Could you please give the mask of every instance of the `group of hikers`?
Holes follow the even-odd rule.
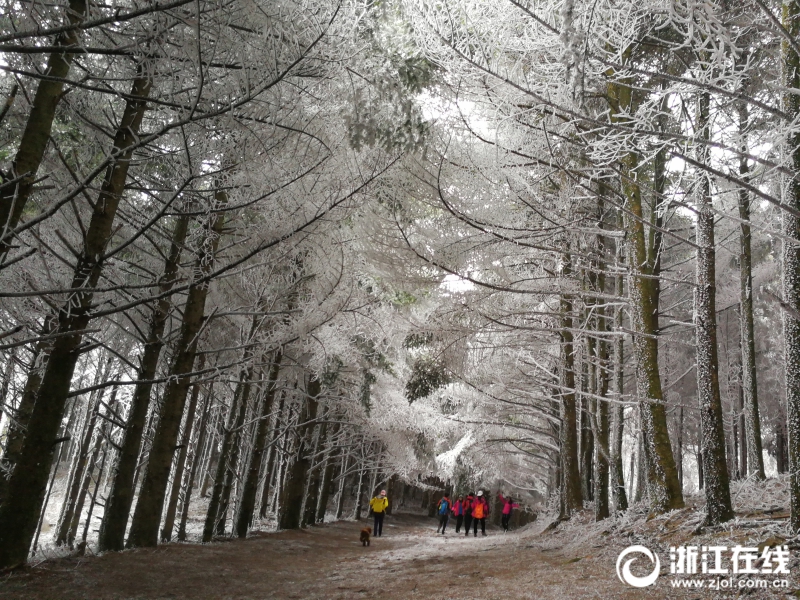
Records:
[[[482,490],[478,490],[477,494],[469,493],[465,498],[460,494],[454,502],[445,494],[437,504],[437,514],[440,520],[436,532],[444,534],[451,515],[456,518],[456,534],[460,533],[463,524],[466,537],[472,528],[474,537],[477,537],[479,524],[483,536],[486,536],[486,521],[490,511],[489,504]],[[388,509],[389,501],[385,490],[381,490],[379,494],[371,499],[369,505],[374,521],[372,536],[381,537],[384,517]],[[513,510],[519,508],[519,504],[515,503],[511,497],[505,497],[498,491],[498,500],[502,505],[502,514],[501,523],[504,531],[509,531],[509,524]]]
[[[444,534],[451,515],[456,518],[456,533],[460,533],[462,524],[467,537],[472,529],[475,538],[480,524],[482,536],[486,535],[485,526],[490,510],[488,502],[483,491],[479,490],[476,494],[470,493],[464,498],[460,494],[454,502],[446,494],[442,497],[437,506],[437,514],[439,518],[437,532]],[[519,504],[513,502],[512,497],[505,497],[498,491],[498,499],[502,506],[502,514],[501,523],[504,531],[507,533],[513,509],[519,508]]]

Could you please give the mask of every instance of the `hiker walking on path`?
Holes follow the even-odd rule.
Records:
[[[439,502],[437,506],[437,513],[439,517],[439,524],[437,527],[437,534],[441,528],[441,533],[445,535],[445,531],[448,521],[452,503],[446,493]]]
[[[453,504],[452,513],[456,520],[456,533],[459,533],[464,520],[464,503],[463,496],[459,495],[457,499]]]
[[[513,498],[509,497],[504,498],[501,492],[498,492],[498,499],[503,504],[501,521],[503,529],[507,532],[509,529],[509,523],[513,509],[519,508],[519,504],[513,502]]]
[[[480,523],[482,535],[486,536],[485,527],[486,519],[489,513],[489,506],[483,494],[483,491],[478,491],[475,499],[472,505],[472,518],[474,530],[474,537],[477,537],[478,525]],[[468,536],[469,531],[467,531]]]
[[[466,498],[463,502],[464,522],[465,526],[465,535],[469,535],[470,530],[472,522],[472,506],[474,502],[474,493],[469,493]]]
[[[370,502],[370,508],[374,516],[373,536],[377,537],[382,537],[382,528],[384,516],[389,504],[386,494],[386,490],[381,490],[379,496],[373,497]]]

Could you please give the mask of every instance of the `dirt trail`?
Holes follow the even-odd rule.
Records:
[[[628,588],[617,579],[614,565],[619,549],[616,544],[587,540],[582,546],[564,545],[558,534],[541,534],[534,530],[505,534],[492,528],[486,537],[468,538],[449,529],[445,536],[435,534],[435,520],[411,515],[388,516],[383,536],[364,549],[357,540],[361,523],[339,522],[297,531],[254,535],[248,539],[206,544],[169,544],[155,549],[127,551],[95,557],[52,560],[30,569],[5,576],[0,584],[0,598],[72,599],[77,598],[260,598],[343,599],[358,598],[493,599],[533,598],[542,599],[587,598],[696,598],[717,596],[669,589],[661,582],[645,591]]]

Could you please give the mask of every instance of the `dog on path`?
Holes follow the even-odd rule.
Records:
[[[370,539],[372,531],[371,527],[366,527],[360,530],[360,540],[363,546],[370,546]]]

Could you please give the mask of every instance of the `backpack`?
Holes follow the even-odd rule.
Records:
[[[443,498],[440,502],[439,505],[439,514],[442,515],[446,515],[448,512],[450,505],[449,500]]]

